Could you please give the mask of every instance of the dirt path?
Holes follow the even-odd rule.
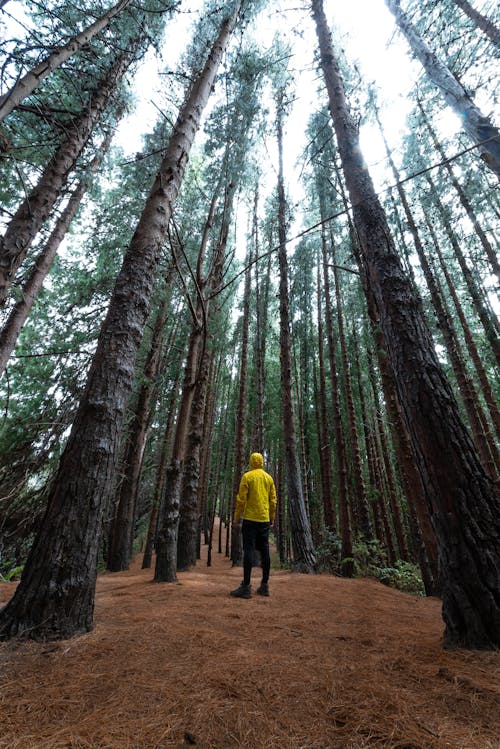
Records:
[[[153,584],[150,571],[141,571],[137,562],[129,572],[99,576],[95,628],[89,635],[54,644],[0,644],[0,749],[162,749],[192,745],[205,749],[363,749],[500,749],[500,653],[441,650],[440,601],[401,594],[370,580],[347,580],[326,576],[308,576],[272,571],[270,598],[232,599],[227,595],[242,575],[221,555],[215,554],[212,569],[201,563],[195,570],[179,575],[180,585]],[[12,585],[0,585],[0,602],[12,593]]]

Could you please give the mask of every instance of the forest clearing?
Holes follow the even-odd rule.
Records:
[[[5,749],[161,749],[194,746],[204,749],[497,749],[500,745],[500,653],[443,650],[440,600],[405,594],[368,579],[349,580],[328,575],[304,575],[273,569],[270,597],[236,601],[227,594],[242,574],[221,554],[214,554],[212,567],[206,567],[204,558],[195,569],[179,575],[179,584],[154,584],[150,570],[140,570],[137,557],[128,572],[100,575],[97,586],[95,630],[81,637],[53,643],[5,643],[0,645],[0,748]],[[13,584],[0,584],[0,602],[10,595]]]
[[[500,749],[500,333],[498,53],[500,49],[500,5],[488,0],[133,0],[0,0],[0,749],[237,749]],[[253,572],[253,596],[248,583],[256,549],[261,553],[262,583]],[[220,536],[209,567],[206,541],[214,526]],[[268,596],[269,534],[275,545]]]

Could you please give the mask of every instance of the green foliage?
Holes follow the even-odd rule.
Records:
[[[393,567],[373,568],[372,573],[383,584],[414,595],[424,596],[425,592],[419,569],[414,565],[409,562],[398,560]]]
[[[0,582],[8,582],[15,581],[19,579],[25,565],[17,565],[12,559],[0,565]]]
[[[378,539],[368,541],[360,537],[356,539],[353,545],[353,557],[341,558],[342,541],[338,535],[325,529],[322,534],[320,543],[316,549],[319,572],[341,575],[346,564],[353,564],[356,577],[373,577],[385,585],[411,594],[423,596],[425,592],[419,568],[415,565],[409,562],[398,560],[393,567],[387,566],[386,553]]]
[[[358,576],[376,576],[374,571],[384,566],[387,562],[385,551],[379,540],[375,539],[369,540],[364,539],[362,536],[358,536],[353,543],[353,553],[355,573]]]
[[[332,574],[341,574],[342,563],[341,556],[341,548],[342,544],[341,539],[338,535],[326,529],[324,529],[321,535],[321,540],[316,549],[317,564],[319,572],[326,572]]]

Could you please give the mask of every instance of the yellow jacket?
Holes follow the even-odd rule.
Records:
[[[238,522],[241,516],[245,519],[260,522],[274,522],[277,502],[276,491],[273,478],[263,470],[263,456],[259,453],[253,453],[250,457],[250,471],[244,473],[241,480],[236,502],[234,521]]]

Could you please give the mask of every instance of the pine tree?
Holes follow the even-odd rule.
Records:
[[[494,648],[500,645],[500,608],[496,602],[500,600],[499,533],[500,518],[493,484],[484,471],[461,419],[450,387],[443,374],[419,304],[401,267],[383,209],[361,156],[356,125],[347,107],[341,74],[334,52],[321,1],[313,0],[312,8],[316,24],[322,66],[341,159],[350,196],[368,281],[372,287],[380,315],[380,320],[403,411],[438,539],[443,590],[443,615],[446,624],[445,641],[446,645],[473,648]]]
[[[201,114],[209,96],[217,69],[239,8],[232,8],[234,15],[224,17],[202,72],[194,81],[179,115],[160,167],[132,241],[125,255],[105,321],[103,325],[84,394],[49,497],[46,516],[25,567],[21,581],[14,596],[0,614],[0,635],[3,639],[17,635],[38,639],[55,639],[87,631],[92,628],[98,549],[103,516],[113,486],[119,441],[127,398],[131,388],[135,358],[150,307],[159,256],[188,159],[190,148],[199,125]]]

